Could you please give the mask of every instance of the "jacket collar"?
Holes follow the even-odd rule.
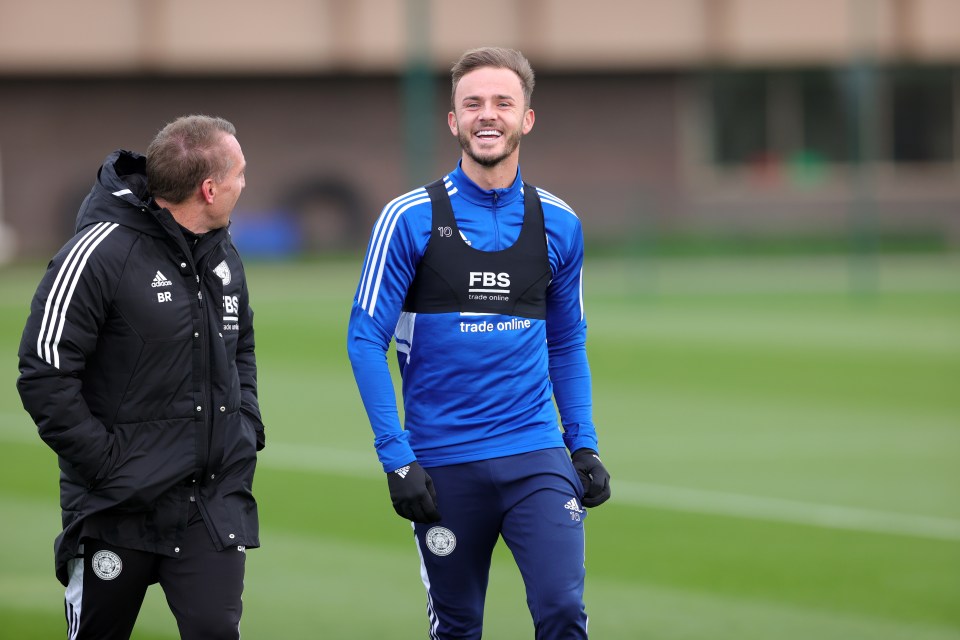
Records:
[[[459,161],[456,169],[447,175],[457,189],[458,194],[472,203],[482,206],[491,207],[495,204],[499,207],[511,203],[520,199],[522,192],[522,180],[519,168],[513,183],[508,188],[488,190],[481,188],[464,173]]]

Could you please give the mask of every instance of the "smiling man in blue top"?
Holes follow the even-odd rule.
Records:
[[[601,462],[592,418],[591,377],[585,348],[586,326],[582,301],[583,236],[580,221],[569,206],[551,193],[523,182],[519,170],[520,139],[533,129],[535,117],[530,105],[535,75],[523,55],[511,49],[484,48],[467,51],[452,68],[452,108],[447,122],[463,151],[458,167],[442,179],[397,198],[384,208],[372,231],[348,327],[348,352],[396,513],[413,522],[427,595],[430,639],[480,638],[491,554],[501,535],[512,552],[526,584],[527,600],[538,639],[587,639],[587,617],[584,605],[584,507],[596,507],[610,497],[609,476]],[[401,426],[386,353],[395,339],[403,390],[404,422]]]

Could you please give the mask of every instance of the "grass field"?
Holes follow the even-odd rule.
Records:
[[[955,256],[888,257],[865,263],[836,258],[588,260],[585,277],[596,416],[604,459],[613,476],[613,500],[587,517],[587,601],[592,639],[601,640],[943,640],[960,638],[960,260]],[[269,435],[256,480],[264,547],[248,554],[243,635],[244,639],[401,639],[426,637],[425,598],[409,527],[393,513],[345,354],[345,324],[359,266],[359,256],[348,261],[247,264],[257,317],[262,406]],[[42,265],[0,269],[0,351],[7,354],[0,384],[0,637],[23,639],[64,637],[61,588],[52,574],[52,542],[59,525],[55,458],[39,439],[15,392],[17,343]],[[501,544],[492,571],[484,637],[500,640],[533,637],[519,575]],[[143,640],[178,637],[160,590],[150,591],[134,637]]]

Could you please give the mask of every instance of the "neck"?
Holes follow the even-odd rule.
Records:
[[[178,204],[173,204],[160,198],[156,198],[157,204],[169,211],[176,222],[181,226],[198,235],[202,235],[212,229],[203,223],[203,216],[197,211],[189,205]]]
[[[507,158],[493,166],[480,165],[464,152],[462,157],[461,166],[464,173],[476,184],[485,190],[502,189],[510,187],[516,179],[518,167],[518,159],[513,156]]]

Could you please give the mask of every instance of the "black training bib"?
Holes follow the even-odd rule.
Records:
[[[475,249],[464,242],[457,225],[450,200],[441,179],[425,186],[432,203],[432,223],[431,236],[403,305],[403,311],[419,313],[467,312],[510,315],[536,319],[546,319],[546,290],[551,279],[542,206],[536,188],[524,182],[524,216],[520,234],[512,246],[502,251],[491,252]]]

